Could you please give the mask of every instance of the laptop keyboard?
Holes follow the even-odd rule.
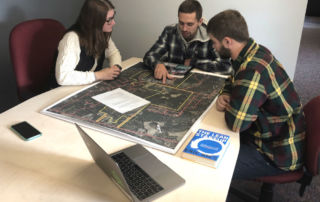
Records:
[[[135,196],[140,200],[142,200],[164,189],[155,181],[143,170],[129,158],[126,154],[122,152],[112,156],[113,160],[117,162],[128,184],[130,189]]]

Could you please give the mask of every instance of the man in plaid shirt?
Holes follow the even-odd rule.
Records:
[[[219,111],[225,111],[225,119],[228,126],[233,131],[240,132],[240,149],[236,167],[234,172],[233,179],[251,179],[264,176],[275,175],[286,172],[301,169],[303,165],[303,158],[305,139],[305,121],[301,103],[298,95],[294,88],[293,84],[282,66],[269,50],[263,46],[256,43],[253,39],[249,37],[248,29],[245,20],[238,11],[232,10],[226,10],[213,17],[209,22],[207,30],[215,48],[221,56],[227,57],[231,57],[234,70],[234,77],[227,82],[218,99],[216,106]]]
[[[172,25],[166,27],[157,41],[145,55],[143,59],[145,65],[148,66],[154,70],[154,75],[156,79],[162,79],[163,83],[165,83],[167,78],[171,79],[172,77],[168,73],[166,66],[169,63],[195,67],[207,71],[225,74],[231,74],[232,68],[229,59],[221,59],[212,47],[212,43],[206,32],[206,25],[203,21],[202,14],[202,8],[199,2],[194,0],[185,0],[180,6],[178,12],[179,23]]]

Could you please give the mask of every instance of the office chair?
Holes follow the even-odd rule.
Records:
[[[18,100],[23,101],[43,92],[49,90],[50,74],[52,70],[53,72],[56,56],[58,43],[66,31],[65,27],[58,21],[51,19],[33,19],[35,20],[30,20],[20,23],[13,28],[10,34],[9,42],[11,59],[16,80]]]
[[[312,177],[318,175],[320,170],[320,96],[317,96],[307,103],[303,108],[305,114],[306,124],[306,147],[304,159],[305,159],[305,165],[304,169],[283,174],[275,176],[262,177],[255,180],[263,183],[261,187],[259,199],[258,199],[249,193],[245,193],[233,187],[230,187],[230,192],[247,201],[271,202],[273,198],[273,188],[275,184],[282,184],[286,183],[297,182],[301,184],[299,194],[302,197],[304,193],[306,186],[311,185]]]

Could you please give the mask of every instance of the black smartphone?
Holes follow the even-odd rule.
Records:
[[[11,129],[23,139],[27,141],[34,139],[41,136],[41,132],[39,131],[27,122],[25,121],[18,123],[11,126]]]

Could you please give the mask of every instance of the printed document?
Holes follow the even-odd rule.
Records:
[[[135,95],[120,88],[119,88],[112,90],[92,97],[92,98],[105,105],[121,113],[125,113],[150,103],[151,102],[147,100]]]

